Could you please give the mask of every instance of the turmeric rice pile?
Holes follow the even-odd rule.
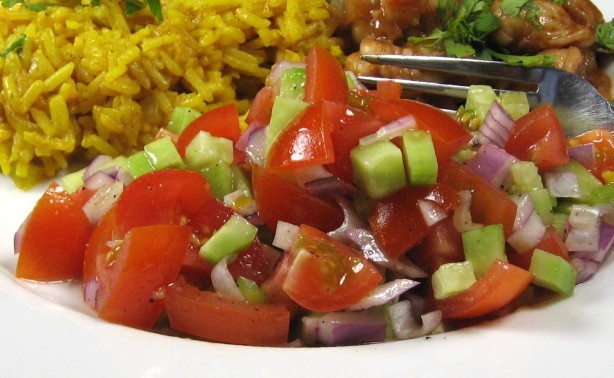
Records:
[[[132,153],[153,139],[160,128],[166,124],[174,106],[189,106],[201,111],[232,101],[238,101],[241,109],[246,109],[249,96],[265,79],[276,60],[301,60],[314,44],[329,49],[334,55],[341,56],[340,40],[331,37],[334,28],[326,22],[330,17],[326,0],[161,0],[163,20],[159,22],[147,8],[127,16],[122,2],[103,0],[95,7],[87,0],[72,6],[55,6],[36,12],[21,4],[0,9],[0,165],[3,174],[12,177],[18,187],[26,189],[66,168],[72,157],[91,158],[98,154],[116,155]]]

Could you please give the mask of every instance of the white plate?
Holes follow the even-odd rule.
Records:
[[[0,377],[89,377],[280,376],[303,377],[326,376],[468,376],[472,377],[581,376],[586,374],[603,377],[614,376],[614,366],[611,361],[611,348],[614,335],[614,290],[609,280],[614,273],[614,264],[611,258],[593,279],[577,288],[573,298],[545,306],[523,310],[491,322],[462,330],[420,339],[368,346],[312,349],[284,349],[232,346],[182,339],[144,332],[104,322],[92,316],[81,302],[78,287],[50,285],[35,286],[13,278],[16,259],[12,247],[13,234],[44,188],[25,193],[18,190],[3,176],[0,180]],[[607,0],[595,0],[608,19],[614,17],[614,4]]]

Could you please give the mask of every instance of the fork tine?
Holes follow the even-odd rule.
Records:
[[[539,84],[542,80],[544,75],[544,69],[541,67],[532,67],[530,68],[518,65],[511,65],[504,62],[482,60],[476,59],[465,59],[446,57],[418,56],[386,54],[362,54],[361,59],[371,63],[389,65],[435,71],[443,72],[451,74],[470,76],[493,79],[499,79],[503,78],[510,81]]]

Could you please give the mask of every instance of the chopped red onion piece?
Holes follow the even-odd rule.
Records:
[[[294,176],[298,185],[304,188],[310,182],[331,177],[334,175],[326,169],[323,165],[314,165],[312,166],[305,167],[293,171]]]
[[[427,226],[429,227],[438,222],[448,217],[448,215],[445,210],[440,206],[434,202],[429,200],[418,200],[417,203],[423,218]]]
[[[99,171],[105,165],[111,162],[113,159],[112,157],[105,155],[99,155],[95,158],[94,158],[86,168],[83,175],[83,179],[86,180],[95,173]]]
[[[514,223],[513,230],[515,231],[521,228],[527,221],[531,215],[534,211],[535,207],[533,201],[528,193],[523,193],[512,196],[512,198],[517,205],[517,210],[516,217]]]
[[[582,194],[577,175],[573,172],[566,170],[557,170],[553,171],[549,171],[544,174],[544,182],[545,186],[553,197],[576,198],[580,198]]]
[[[411,304],[409,301],[401,301],[388,307],[391,326],[395,337],[402,340],[420,337],[433,333],[439,326],[442,320],[442,312],[437,310],[430,312],[421,316],[422,321],[421,325],[415,320],[412,313]]]
[[[453,223],[457,231],[461,233],[482,226],[481,224],[477,223],[473,223],[470,208],[472,197],[472,193],[468,190],[463,190],[459,192],[459,205],[455,210],[453,216]]]
[[[571,212],[568,221],[570,227],[566,236],[565,243],[569,251],[597,251],[599,248],[600,234],[600,209],[582,204],[572,205]]]
[[[84,301],[91,309],[97,310],[97,296],[99,287],[99,283],[96,277],[87,282],[83,286]]]
[[[272,242],[272,245],[285,251],[290,250],[294,243],[299,233],[299,227],[293,224],[283,221],[278,221],[277,224],[274,238]]]
[[[542,239],[546,231],[546,227],[537,213],[533,211],[524,224],[507,238],[507,242],[520,254],[527,252],[536,246]]]
[[[375,343],[385,341],[387,324],[380,315],[367,311],[360,311],[358,312],[331,312],[319,317],[313,316],[307,316],[302,318],[302,337],[307,344],[316,345],[320,344],[328,346],[353,345]]]
[[[368,135],[359,139],[359,144],[362,146],[372,144],[372,143],[384,140],[389,140],[401,135],[408,130],[415,129],[417,126],[414,116],[409,115],[398,119],[380,128],[376,133]]]
[[[354,186],[349,184],[335,176],[330,176],[328,177],[314,180],[306,183],[305,188],[312,194],[316,196],[326,197],[349,196],[355,194],[357,190]]]
[[[224,256],[218,263],[216,263],[211,272],[211,282],[215,290],[220,296],[239,301],[245,301],[245,298],[236,283],[227,266],[228,256]]]
[[[595,144],[591,143],[584,144],[575,146],[568,146],[568,153],[570,158],[576,160],[586,167],[590,167],[595,165]]]
[[[106,185],[97,190],[97,192],[83,205],[82,209],[92,224],[97,224],[102,217],[115,203],[119,199],[124,187],[122,182],[114,181],[110,185]]]
[[[385,283],[378,286],[368,295],[359,302],[347,308],[346,311],[354,311],[365,310],[376,306],[380,306],[390,302],[396,299],[407,291],[418,285],[418,281],[407,279],[396,279],[396,280]]]
[[[599,209],[601,216],[601,221],[607,223],[611,225],[614,225],[614,204],[608,204],[610,203],[606,204],[598,204],[594,206]]]
[[[602,221],[599,232],[599,247],[597,251],[571,251],[570,256],[572,260],[572,264],[578,273],[577,275],[576,282],[580,283],[585,281],[592,277],[602,263],[603,263],[614,247],[614,226],[603,222]]]
[[[257,122],[253,122],[248,125],[248,126],[246,130],[242,133],[239,139],[236,143],[235,146],[238,150],[245,151],[245,150],[248,146],[249,140],[253,132],[262,128],[266,127],[268,125],[263,125]]]
[[[512,163],[516,161],[515,157],[507,153],[504,149],[491,144],[484,144],[467,163],[468,166],[479,175],[487,181],[491,182],[495,186],[500,187],[509,173]]]
[[[592,228],[598,226],[600,219],[600,209],[596,207],[591,206],[582,204],[576,204],[572,206],[571,211],[568,220],[569,224],[573,227],[580,228]]]
[[[493,144],[501,148],[503,148],[509,138],[510,133],[515,123],[512,118],[498,102],[494,101],[487,114],[478,132],[478,140],[483,144]]]
[[[110,186],[115,180],[114,178],[107,174],[100,171],[97,171],[85,179],[84,186],[88,189],[93,190],[97,190],[101,188],[106,186]]]
[[[245,148],[245,153],[249,156],[252,163],[260,166],[264,166],[265,161],[266,157],[265,155],[266,149],[266,138],[268,126],[263,128],[259,128],[255,130],[249,135],[249,139],[246,147]]]

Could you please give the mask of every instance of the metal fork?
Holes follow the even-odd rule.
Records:
[[[549,67],[528,67],[501,62],[474,59],[378,54],[367,54],[360,57],[369,63],[390,65],[442,72],[451,74],[537,85],[536,91],[526,91],[531,108],[547,103],[552,104],[567,136],[572,137],[596,128],[604,128],[614,131],[614,107],[587,81],[573,73]],[[422,92],[458,98],[466,98],[469,86],[435,83],[401,79],[393,79],[405,88]],[[359,80],[365,83],[375,84],[379,81],[391,79],[371,76],[358,76]],[[494,90],[500,93],[506,90]]]

